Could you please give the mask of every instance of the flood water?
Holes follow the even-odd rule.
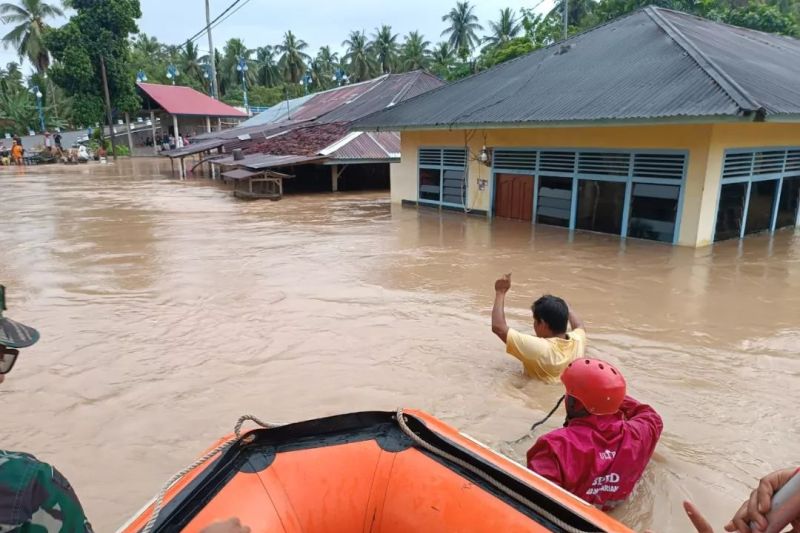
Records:
[[[114,165],[0,170],[0,281],[9,287],[9,316],[39,327],[43,340],[24,353],[0,390],[4,411],[2,448],[28,451],[57,466],[73,482],[98,532],[113,531],[160,489],[162,483],[248,412],[272,421],[292,421],[357,410],[421,407],[488,444],[522,459],[529,443],[507,446],[553,406],[562,389],[528,380],[489,329],[494,278],[513,271],[508,318],[518,329],[530,329],[530,302],[546,291],[563,296],[587,322],[590,355],[610,360],[624,370],[632,396],[657,407],[666,427],[653,461],[631,500],[614,515],[636,530],[653,527],[658,532],[690,530],[680,502],[691,497],[720,529],[762,474],[796,463],[800,426],[800,232],[786,231],[694,250],[591,234],[570,234],[559,229],[392,207],[386,193],[293,195],[280,202],[241,202],[210,181],[168,179],[169,163],[135,160]],[[545,429],[559,427],[561,417],[553,417]]]

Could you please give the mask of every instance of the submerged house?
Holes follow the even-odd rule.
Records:
[[[208,164],[222,168],[222,175],[232,167],[252,172],[262,172],[270,168],[295,177],[284,184],[287,191],[314,191],[348,189],[389,188],[389,165],[400,161],[400,136],[395,132],[350,132],[353,121],[444,85],[440,79],[421,71],[400,74],[388,74],[365,82],[348,85],[283,102],[229,130],[198,135],[189,146],[166,153],[168,157],[182,159],[201,155]],[[240,149],[243,158],[234,160],[233,151]]]
[[[358,120],[354,128],[361,131],[400,131],[402,161],[391,172],[392,202],[458,210],[574,229],[593,231],[696,247],[753,233],[800,226],[800,41],[713,22],[691,15],[651,6],[569,39]]]

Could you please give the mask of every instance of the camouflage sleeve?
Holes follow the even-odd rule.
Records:
[[[23,533],[93,533],[76,494],[65,477],[53,467],[26,454],[10,454],[0,452],[0,533],[19,531]]]

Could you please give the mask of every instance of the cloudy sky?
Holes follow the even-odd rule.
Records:
[[[233,37],[241,38],[249,48],[279,43],[285,31],[290,30],[309,44],[310,55],[314,55],[319,47],[326,44],[338,51],[350,30],[366,30],[368,35],[380,24],[390,24],[401,37],[410,31],[419,30],[432,44],[441,39],[440,34],[445,25],[440,18],[455,4],[455,0],[270,0],[242,0],[233,14],[213,31],[215,48],[221,49],[226,40]],[[179,44],[205,26],[204,0],[141,0],[143,15],[139,22],[140,31],[156,36],[162,42]],[[510,0],[477,0],[475,11],[485,28],[489,19],[494,21],[500,8],[534,7],[537,11],[550,10],[554,0],[532,1]],[[231,4],[233,0],[211,0],[212,19]],[[0,50],[0,65],[15,60],[15,54],[10,50]],[[208,47],[207,38],[203,37],[198,43],[204,55]],[[9,28],[5,25],[2,30],[4,35]],[[57,25],[65,22],[61,20],[52,24]],[[59,0],[47,0],[53,4]]]

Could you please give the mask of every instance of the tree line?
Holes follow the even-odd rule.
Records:
[[[11,28],[2,39],[5,46],[15,49],[21,61],[0,69],[0,127],[19,134],[38,127],[38,102],[42,107],[48,127],[82,126],[104,121],[104,98],[100,81],[105,65],[113,111],[136,113],[142,105],[134,89],[138,73],[154,83],[172,83],[167,68],[176,73],[175,82],[207,93],[211,91],[210,65],[213,60],[218,76],[218,94],[222,100],[235,105],[243,104],[243,83],[247,88],[250,106],[269,106],[287,98],[373,78],[379,75],[424,69],[450,82],[562,40],[564,0],[558,0],[550,13],[536,13],[531,9],[501,8],[493,20],[480,22],[470,1],[459,1],[441,16],[442,32],[431,39],[415,30],[401,36],[388,24],[377,24],[372,31],[353,30],[341,44],[342,55],[326,44],[314,53],[300,36],[289,29],[280,42],[249,48],[240,38],[231,39],[212,54],[202,55],[194,41],[170,45],[138,31],[136,20],[142,16],[139,0],[63,0],[63,7],[41,0],[17,0],[0,5],[0,21]],[[800,36],[800,0],[568,0],[568,34],[580,33],[647,5],[657,5],[740,26],[791,36]],[[68,22],[57,29],[47,23],[64,14],[65,7],[70,15]],[[29,63],[34,73],[26,78],[20,69],[20,63]]]

